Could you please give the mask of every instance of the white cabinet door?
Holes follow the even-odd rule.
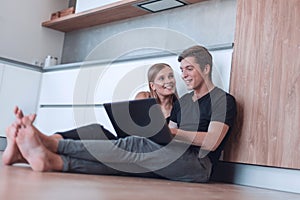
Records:
[[[103,107],[44,107],[40,108],[36,119],[36,125],[45,135],[50,135],[56,132],[60,132],[65,131],[86,125],[94,123],[99,123],[103,126],[110,131],[115,134],[115,132],[113,128]]]
[[[90,73],[85,70],[75,69],[68,70],[64,70],[51,72],[47,72],[43,74],[43,78],[41,88],[40,101],[40,105],[65,105],[80,104],[84,104],[85,102],[86,93],[88,88]],[[74,100],[74,91],[78,90],[82,91],[80,100]]]
[[[96,72],[90,68],[80,68],[78,69],[69,69],[43,73],[39,107],[37,114],[36,125],[43,132],[48,135],[58,131],[64,131],[88,124],[97,122],[97,118],[94,114],[90,115],[90,110],[95,108],[85,104],[92,103],[87,101],[89,88],[91,82],[91,74]]]
[[[0,92],[1,90],[2,81],[3,75],[2,77],[3,74],[4,64],[0,63]]]
[[[136,91],[142,88],[142,90],[148,90],[147,79],[147,72],[149,65],[142,63],[123,62],[123,63],[114,64],[110,66],[104,68],[100,66],[91,69],[91,77],[90,85],[88,93],[88,102],[95,103],[102,103],[114,101],[121,101],[130,99],[134,98]]]
[[[5,65],[1,67],[2,79],[0,89],[0,135],[5,135],[5,131],[6,127],[10,125],[15,119],[13,114],[13,110],[16,105],[23,109],[25,113],[35,113],[37,108],[38,97],[41,77],[41,72],[9,65]]]

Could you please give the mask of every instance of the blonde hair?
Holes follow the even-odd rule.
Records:
[[[168,67],[169,68],[173,71],[173,70],[170,65],[169,65],[165,63],[158,63],[151,66],[148,71],[148,83],[150,91],[150,93],[151,97],[156,98],[158,102],[159,103],[160,103],[160,99],[158,97],[156,93],[152,88],[150,84],[152,82],[154,82],[154,80],[159,72],[163,69]],[[173,95],[173,100],[177,99],[178,98],[177,89],[175,89],[175,93]]]

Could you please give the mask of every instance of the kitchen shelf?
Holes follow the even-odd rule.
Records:
[[[148,14],[152,13],[152,12],[144,10],[136,6],[138,3],[145,2],[145,0],[124,0],[120,1],[83,12],[72,14],[66,16],[51,20],[43,22],[41,26],[45,27],[64,32],[69,32],[98,25],[109,23],[134,17],[142,16]],[[185,0],[186,3],[191,4],[197,3],[206,0]]]

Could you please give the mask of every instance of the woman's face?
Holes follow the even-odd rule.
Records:
[[[159,71],[159,72],[156,76],[152,84],[152,88],[155,92],[156,90],[157,95],[167,96],[175,93],[176,87],[176,82],[172,68],[166,67]]]

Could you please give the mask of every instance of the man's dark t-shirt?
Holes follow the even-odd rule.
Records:
[[[224,123],[228,125],[229,129],[225,137],[219,146],[216,150],[208,153],[208,155],[213,164],[214,164],[218,161],[227,139],[228,138],[232,128],[236,114],[236,102],[234,97],[226,92],[219,88],[215,87],[212,91],[207,94],[196,101],[195,102],[192,100],[193,92],[183,95],[179,100],[175,102],[171,113],[170,120],[177,123],[179,129],[190,131],[200,131],[207,132],[210,121],[216,121]]]

